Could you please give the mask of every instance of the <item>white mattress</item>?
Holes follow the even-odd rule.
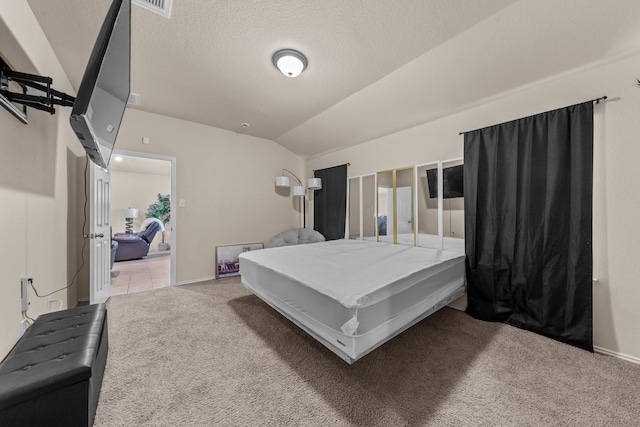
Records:
[[[455,299],[464,293],[464,253],[359,240],[338,240],[304,245],[287,246],[247,252],[240,255],[240,271],[243,284],[250,290],[347,361],[351,363],[408,327]]]

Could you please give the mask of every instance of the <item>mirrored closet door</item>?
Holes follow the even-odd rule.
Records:
[[[377,172],[377,223],[378,241],[415,246],[416,242],[415,235],[415,186],[414,167],[409,167]]]
[[[377,223],[375,205],[376,207],[375,174],[371,174],[349,178],[348,183],[348,208],[347,237],[350,239],[356,239],[375,240],[376,236],[376,227]]]
[[[443,174],[443,246],[445,250],[454,250],[464,252],[464,238],[465,234],[464,219],[464,202],[463,179],[463,159],[455,159],[442,162]]]
[[[418,184],[417,205],[418,226],[417,241],[419,246],[450,250],[464,251],[464,214],[463,181],[463,158],[457,158],[420,165],[416,167],[417,180]]]
[[[434,162],[416,166],[417,186],[417,242],[418,246],[428,247],[440,249],[441,247],[442,237],[439,232],[441,225],[439,220],[440,202],[438,196],[438,170],[439,162]]]

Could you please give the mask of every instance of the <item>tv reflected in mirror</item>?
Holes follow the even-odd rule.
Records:
[[[443,169],[443,198],[447,199],[451,198],[464,197],[463,188],[463,165],[459,165],[457,166],[449,167]],[[429,198],[437,198],[438,194],[437,169],[428,169],[426,171],[429,190]]]
[[[96,165],[107,169],[130,93],[130,46],[131,24],[131,0],[113,0],[97,38],[82,79],[70,118],[70,124],[83,146],[87,154]]]

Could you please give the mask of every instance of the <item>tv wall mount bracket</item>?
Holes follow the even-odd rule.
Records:
[[[70,107],[74,106],[75,98],[52,88],[53,78],[13,71],[9,66],[1,57],[0,60],[0,104],[23,123],[27,124],[27,107],[34,108],[55,114],[55,105]],[[9,86],[10,82],[14,82],[21,90],[21,92],[11,92]],[[22,109],[18,108],[15,104],[22,104]]]

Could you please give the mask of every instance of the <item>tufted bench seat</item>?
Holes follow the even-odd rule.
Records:
[[[0,365],[0,426],[91,426],[95,415],[106,362],[108,347],[107,312],[104,303],[69,309],[39,316],[18,342]]]

